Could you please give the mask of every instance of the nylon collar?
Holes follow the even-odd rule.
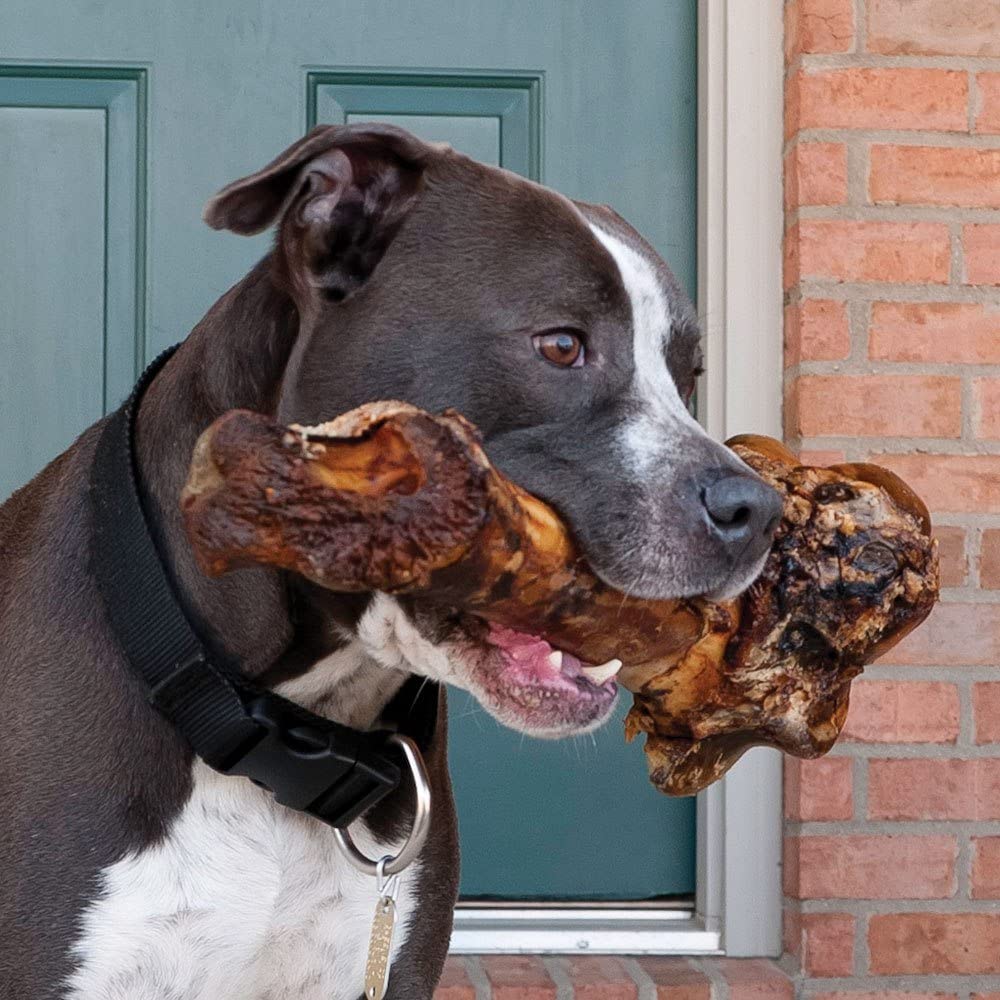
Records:
[[[126,403],[109,418],[99,438],[91,472],[90,503],[93,537],[91,565],[109,622],[127,661],[144,686],[149,703],[169,721],[208,765],[225,774],[246,776],[272,793],[276,801],[336,827],[344,827],[399,786],[400,771],[388,748],[389,732],[360,732],[321,717],[269,691],[258,688],[240,669],[204,643],[190,622],[150,532],[138,485],[139,475],[134,453],[134,426],[142,395],[176,351],[176,346],[164,351],[144,372]],[[435,690],[419,697],[427,707],[430,694],[436,710],[436,685]]]

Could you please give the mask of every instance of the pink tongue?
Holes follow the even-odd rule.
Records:
[[[538,670],[548,670],[552,672],[559,672],[548,662],[548,658],[553,651],[553,647],[542,638],[491,623],[488,637],[490,643],[502,650],[511,660],[520,665]],[[579,672],[581,660],[565,652],[562,658],[562,672],[571,675]]]

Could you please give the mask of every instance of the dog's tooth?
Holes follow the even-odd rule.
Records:
[[[563,653],[559,650],[553,650],[547,657],[547,662],[553,669],[557,671],[561,670],[563,658]]]
[[[614,677],[622,667],[622,662],[618,659],[613,659],[602,665],[581,667],[582,673],[593,683],[597,685],[603,684]]]

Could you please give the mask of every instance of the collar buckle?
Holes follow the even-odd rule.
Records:
[[[278,696],[265,692],[253,698],[246,706],[248,715],[261,729],[260,737],[220,770],[227,774],[243,776],[271,792],[275,800],[285,806],[305,813],[333,827],[344,827],[395,789],[400,782],[400,769],[383,751],[389,733],[362,733],[318,717],[301,718],[290,703]]]

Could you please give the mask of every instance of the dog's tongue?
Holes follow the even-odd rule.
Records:
[[[621,665],[618,660],[599,666],[587,664],[571,654],[553,648],[551,644],[543,638],[491,623],[487,641],[502,651],[508,663],[530,672],[562,674],[570,678],[585,677],[589,682],[599,686],[606,683],[614,677]]]

